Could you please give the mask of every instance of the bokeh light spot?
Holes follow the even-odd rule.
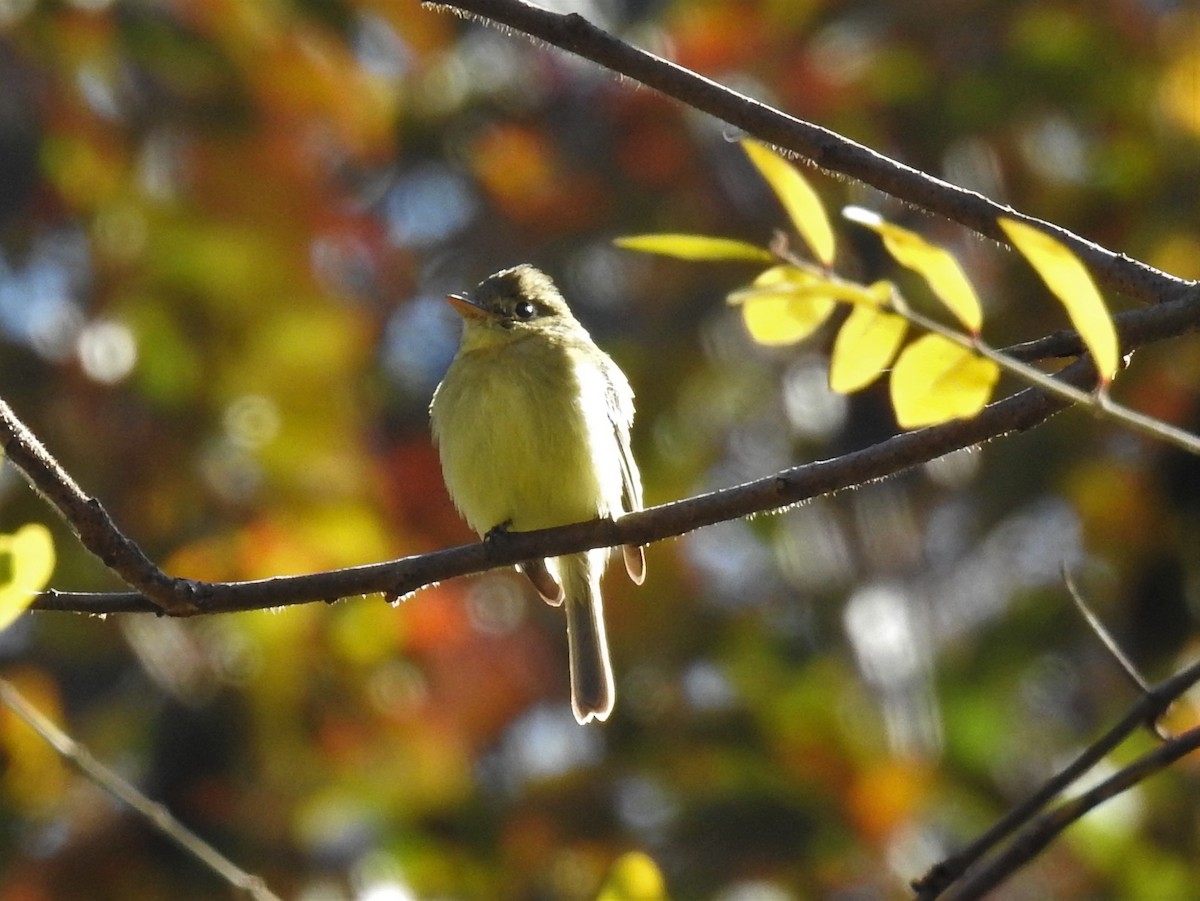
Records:
[[[223,425],[229,439],[235,446],[248,450],[255,450],[268,444],[278,436],[282,422],[281,414],[274,400],[259,394],[247,394],[236,398],[226,407],[223,417]]]
[[[99,320],[85,326],[78,336],[77,349],[80,364],[87,377],[104,384],[114,384],[123,380],[132,372],[137,360],[137,343],[130,329],[122,323],[108,320]]]

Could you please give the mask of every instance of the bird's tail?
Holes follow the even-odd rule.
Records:
[[[556,561],[562,583],[567,622],[573,712],[580,725],[594,719],[604,722],[612,711],[615,699],[615,690],[605,626],[600,580],[607,554],[607,550],[599,549],[585,553],[563,556]]]

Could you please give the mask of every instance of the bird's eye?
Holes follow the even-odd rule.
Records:
[[[537,311],[534,305],[528,301],[519,301],[514,308],[514,314],[517,319],[524,321],[528,321],[535,317]]]

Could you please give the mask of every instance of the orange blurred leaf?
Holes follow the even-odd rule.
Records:
[[[67,781],[67,768],[58,752],[24,720],[7,708],[0,708],[0,749],[4,762],[0,785],[9,804],[28,812],[44,811],[62,797]],[[27,668],[8,673],[7,680],[26,701],[43,715],[56,723],[62,721],[62,704],[58,685],[46,674],[38,670]]]

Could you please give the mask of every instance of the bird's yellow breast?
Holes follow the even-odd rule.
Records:
[[[619,451],[609,414],[604,371],[573,350],[532,336],[513,340],[465,342],[434,397],[431,409],[432,426],[450,496],[470,526],[480,534],[507,523],[515,531],[525,531],[587,520],[620,511],[622,491]]]

